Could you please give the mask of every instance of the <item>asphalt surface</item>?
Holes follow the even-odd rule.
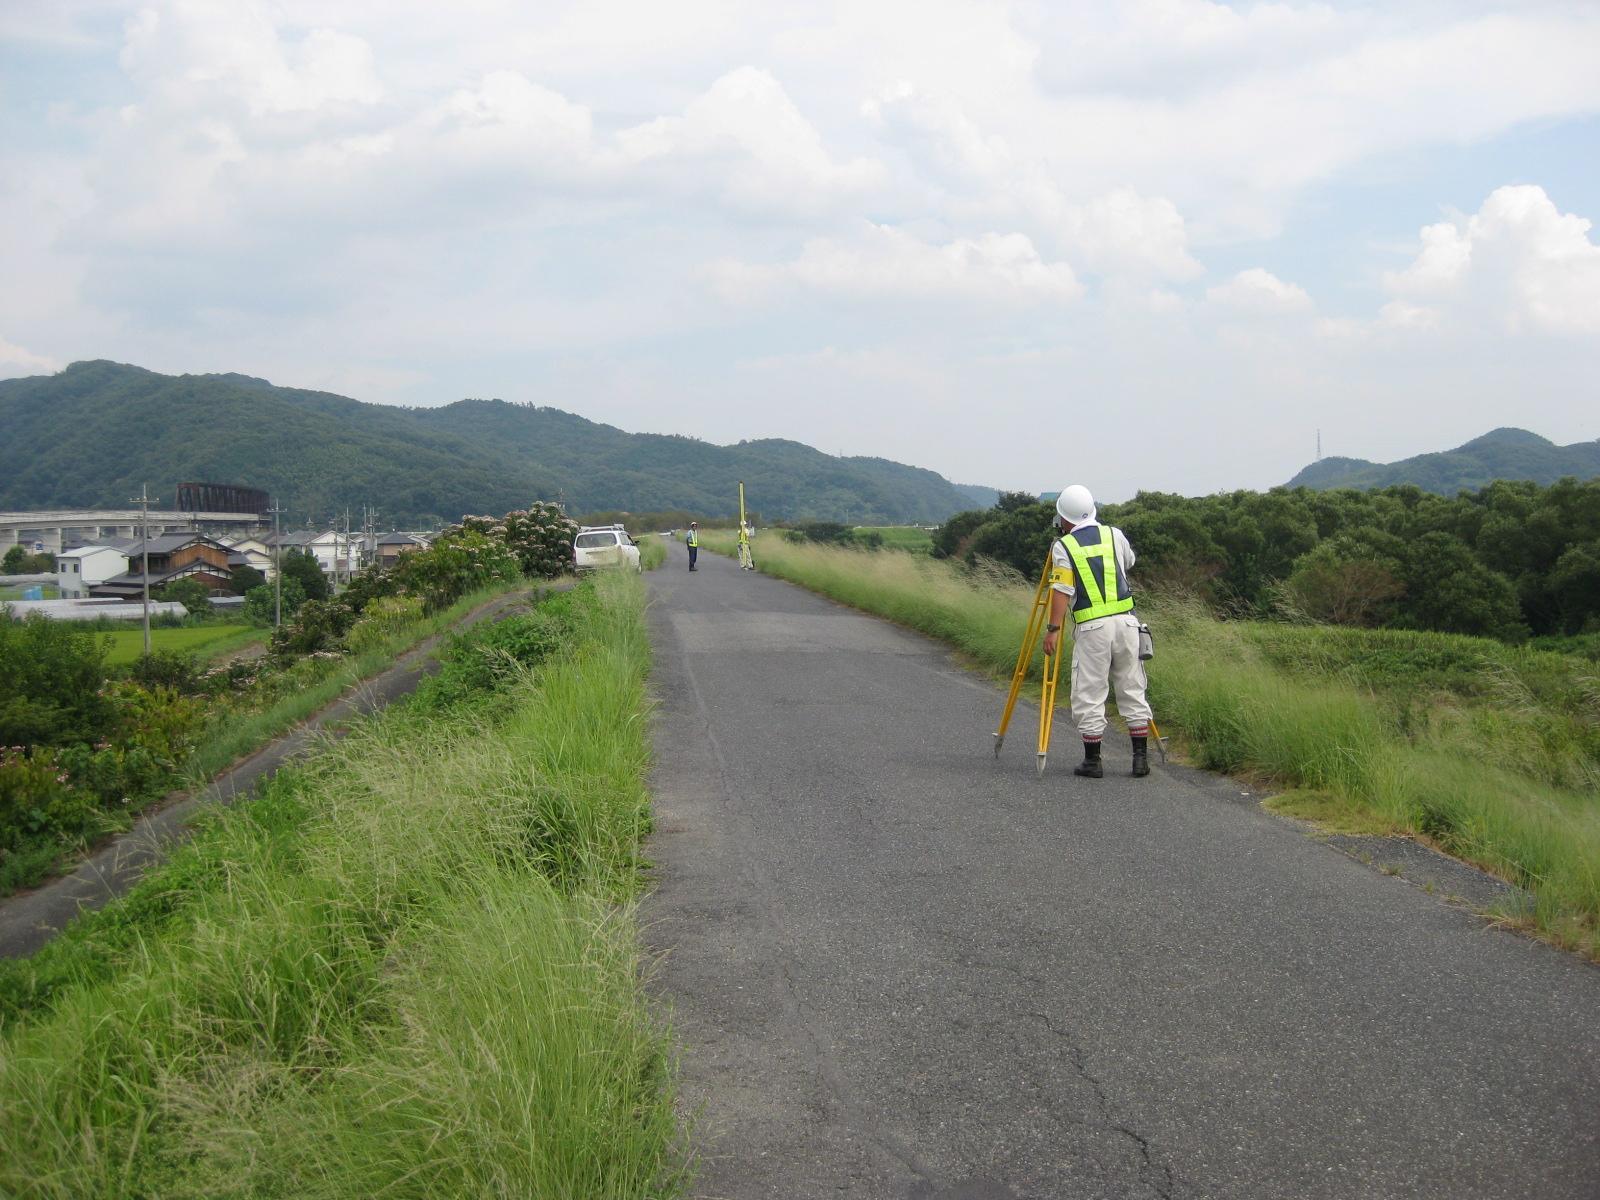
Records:
[[[1071,718],[1061,712],[1049,774],[1037,779],[1026,710],[998,762],[989,746],[1004,695],[928,640],[704,553],[694,575],[679,546],[650,577],[658,695],[654,893],[644,909],[649,939],[662,956],[654,983],[683,1048],[683,1091],[703,1159],[695,1195],[732,1198],[1381,1197],[1600,1197],[1600,969],[1502,929],[1313,839],[1226,780],[1160,764],[1146,780],[1127,779],[1127,742],[1107,740],[1108,778],[1077,780]]]
[[[173,846],[188,836],[191,820],[203,806],[231,803],[249,794],[287,762],[306,753],[353,718],[369,714],[412,692],[423,677],[439,668],[434,652],[445,635],[486,619],[499,619],[527,600],[528,593],[519,591],[495,598],[468,613],[450,629],[424,640],[401,656],[385,671],[351,688],[338,699],[246,757],[195,794],[184,795],[140,816],[129,831],[115,838],[69,872],[28,891],[0,900],[0,957],[20,957],[33,953],[60,932],[81,910],[101,908],[133,886],[152,867],[165,859]]]

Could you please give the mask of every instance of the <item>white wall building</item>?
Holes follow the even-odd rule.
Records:
[[[55,557],[57,584],[61,598],[81,598],[88,595],[88,589],[129,570],[129,556],[120,550],[104,546],[84,546],[58,553]]]

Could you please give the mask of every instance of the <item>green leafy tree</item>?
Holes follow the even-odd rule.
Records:
[[[13,544],[5,553],[0,562],[0,568],[6,574],[22,574],[22,564],[28,552],[19,544]]]
[[[246,594],[244,612],[247,622],[259,627],[272,627],[277,612],[273,584],[264,584],[252,589]],[[296,578],[285,577],[281,582],[281,597],[282,613],[285,620],[290,620],[298,609],[307,599],[305,592]]]
[[[1429,532],[1408,545],[1405,572],[1406,599],[1402,612],[1403,622],[1420,629],[1454,632],[1516,640],[1527,635],[1514,587],[1506,576],[1486,567],[1461,541],[1444,532]]]
[[[231,573],[230,580],[232,591],[237,595],[244,595],[254,588],[262,585],[267,582],[265,575],[259,570],[245,563],[235,568]]]
[[[165,585],[152,592],[152,597],[159,600],[181,603],[190,615],[204,614],[211,610],[210,593],[202,582],[188,577]]]
[[[281,568],[286,583],[291,579],[297,581],[304,596],[312,600],[326,600],[330,593],[330,585],[315,556],[300,550],[289,550],[282,555]]]
[[[1592,542],[1567,549],[1554,566],[1550,579],[1550,589],[1558,606],[1564,633],[1579,633],[1600,622],[1600,542]]]

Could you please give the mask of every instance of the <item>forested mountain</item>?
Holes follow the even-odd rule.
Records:
[[[1449,451],[1425,454],[1385,465],[1355,458],[1328,457],[1306,467],[1287,483],[1289,487],[1304,486],[1319,490],[1346,487],[1365,489],[1408,484],[1442,495],[1481,488],[1496,480],[1525,480],[1548,485],[1565,476],[1587,479],[1600,476],[1600,440],[1559,446],[1536,434],[1518,428],[1502,427]]]
[[[0,381],[0,509],[125,505],[143,482],[168,505],[179,481],[202,480],[257,486],[283,498],[291,524],[324,520],[334,513],[374,504],[387,524],[418,525],[456,519],[466,512],[504,512],[537,499],[564,499],[572,511],[682,509],[715,517],[737,511],[736,481],[745,478],[753,507],[767,519],[809,518],[864,523],[932,523],[976,503],[993,503],[994,490],[955,486],[933,472],[873,458],[836,458],[791,441],[758,441],[723,447],[683,437],[632,434],[555,409],[469,399],[435,409],[407,409],[365,403],[328,393],[286,388],[237,374],[166,376],[126,364],[78,362],[56,375]]]

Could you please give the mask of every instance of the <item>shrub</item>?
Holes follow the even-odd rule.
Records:
[[[0,619],[0,745],[54,745],[97,738],[109,716],[107,703],[101,692],[106,676],[104,644],[90,631],[33,614],[22,621]]]
[[[203,583],[196,579],[190,578],[179,580],[161,587],[152,592],[152,599],[181,603],[190,615],[197,615],[207,613],[211,610],[210,593]]]
[[[193,693],[199,689],[199,672],[193,656],[170,650],[157,650],[138,659],[128,667],[128,676],[147,687],[166,687],[182,693]]]
[[[355,654],[364,654],[423,618],[423,605],[420,598],[412,596],[383,596],[371,599],[361,611],[361,615],[345,635],[345,647]]]
[[[294,657],[335,648],[355,621],[355,612],[340,600],[307,600],[299,609],[292,621],[287,621],[271,635],[271,653],[278,658]]]

